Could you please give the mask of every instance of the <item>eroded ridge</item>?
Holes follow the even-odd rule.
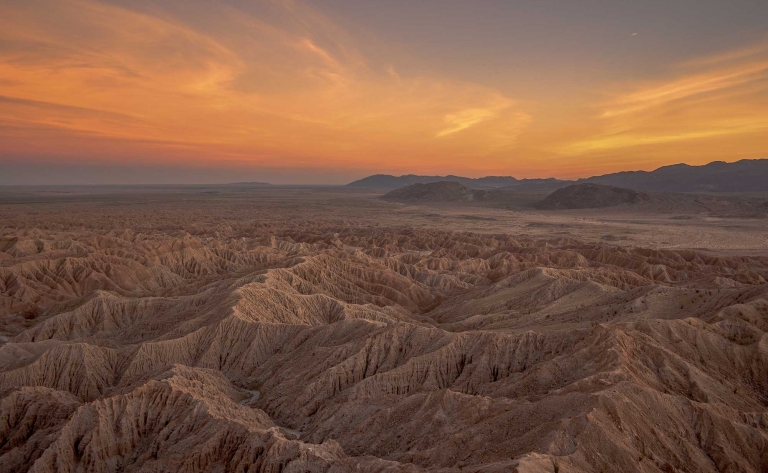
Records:
[[[3,334],[0,350],[0,470],[10,472],[201,471],[368,471],[755,472],[768,470],[768,258],[589,244],[570,239],[533,240],[521,237],[326,223],[270,225],[211,233],[37,229],[5,235],[0,242],[0,312]]]

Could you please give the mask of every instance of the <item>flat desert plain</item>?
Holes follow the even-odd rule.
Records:
[[[531,210],[525,203],[541,196],[522,196],[520,206],[412,205],[380,200],[381,191],[335,188],[221,186],[0,188],[0,471],[7,472],[581,472],[768,472],[768,218],[694,209]]]

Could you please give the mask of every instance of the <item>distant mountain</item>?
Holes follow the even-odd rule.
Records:
[[[394,189],[414,184],[427,184],[437,182],[456,182],[472,189],[492,189],[501,188],[525,191],[541,191],[554,190],[574,183],[576,181],[564,181],[553,178],[541,179],[519,179],[509,176],[491,176],[479,178],[470,178],[450,175],[446,176],[436,176],[408,175],[398,176],[380,174],[370,176],[348,184],[348,187],[390,189]]]
[[[414,184],[425,184],[437,182],[456,182],[468,187],[476,189],[509,187],[519,181],[513,177],[507,176],[491,176],[480,178],[469,178],[457,176],[434,176],[408,175],[398,176],[380,174],[374,175],[350,183],[346,186],[362,188],[360,187],[387,189],[394,189]]]
[[[393,190],[381,197],[385,200],[403,202],[468,202],[474,200],[476,191],[457,182],[441,181],[440,182],[424,183],[417,183]]]
[[[623,204],[634,204],[649,200],[648,194],[624,188],[587,183],[573,185],[557,190],[535,205],[538,209],[586,209],[611,207]]]
[[[479,178],[470,178],[458,176],[435,176],[409,175],[397,176],[380,174],[367,177],[348,184],[349,187],[361,187],[385,189],[394,189],[418,183],[423,184],[438,182],[456,182],[473,189],[505,189],[517,191],[552,191],[579,183],[589,183],[613,186],[642,191],[675,192],[768,192],[768,158],[727,163],[719,161],[700,166],[681,164],[665,166],[652,171],[627,171],[581,179],[577,181],[559,180],[554,178],[542,179],[519,179],[509,176],[491,176]]]
[[[732,163],[727,163],[719,161],[700,166],[692,166],[685,164],[679,164],[661,167],[653,171],[628,171],[582,179],[577,182],[584,183],[591,183],[615,186],[643,191],[688,192],[751,192],[768,191],[768,158],[757,160],[743,160]]]

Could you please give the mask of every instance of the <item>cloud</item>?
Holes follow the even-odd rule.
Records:
[[[406,74],[392,67],[396,57],[379,64],[363,55],[357,46],[361,43],[328,18],[299,1],[262,1],[263,15],[256,16],[231,8],[219,8],[206,2],[180,5],[170,3],[164,10],[135,10],[88,0],[32,1],[0,5],[0,41],[14,46],[0,49],[0,111],[0,120],[38,128],[42,139],[35,152],[56,155],[61,154],[62,133],[71,133],[66,145],[80,149],[84,160],[114,153],[104,147],[119,146],[126,156],[136,150],[137,159],[155,159],[169,148],[185,147],[185,158],[223,162],[249,162],[264,165],[306,165],[307,159],[332,165],[358,165],[361,161],[376,162],[385,156],[396,162],[417,158],[461,161],[468,154],[479,156],[497,149],[514,146],[516,134],[502,132],[522,127],[514,101],[492,88],[424,74]],[[23,152],[26,142],[20,138],[0,146],[0,155]],[[199,10],[192,24],[183,13],[192,6]],[[450,143],[435,140],[435,136],[455,135]],[[147,143],[155,143],[158,152],[147,153]]]
[[[726,69],[718,69],[685,76],[681,78],[648,87],[617,97],[603,113],[602,117],[607,118],[639,112],[651,108],[664,106],[674,101],[681,100],[708,93],[732,89],[743,85],[768,80],[768,60],[749,63]]]
[[[603,136],[570,145],[567,150],[576,154],[598,150],[612,150],[631,147],[715,138],[732,135],[760,132],[768,129],[768,118],[761,120],[751,120],[741,121],[725,120],[720,123],[698,128],[694,130],[663,133],[622,133],[614,135]]]
[[[438,137],[442,137],[464,130],[484,121],[496,116],[497,114],[494,110],[481,108],[473,108],[446,115],[444,120],[448,127],[440,131],[435,135]]]
[[[592,134],[557,146],[555,151],[568,155],[583,155],[598,152],[620,153],[632,148],[643,147],[645,153],[668,154],[684,143],[690,151],[698,149],[702,157],[727,148],[730,153],[747,151],[732,141],[737,137],[768,132],[768,48],[757,46],[684,62],[676,70],[676,74],[665,80],[647,83],[617,94],[600,106],[601,110],[591,124],[594,130]]]

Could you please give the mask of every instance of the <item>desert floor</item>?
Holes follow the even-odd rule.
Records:
[[[768,472],[768,220],[686,209],[632,212],[624,208],[574,211],[532,211],[526,204],[541,196],[525,195],[508,209],[441,205],[405,205],[380,201],[381,192],[330,187],[145,186],[141,187],[4,187],[0,196],[0,471],[293,472],[396,471],[487,472]]]

